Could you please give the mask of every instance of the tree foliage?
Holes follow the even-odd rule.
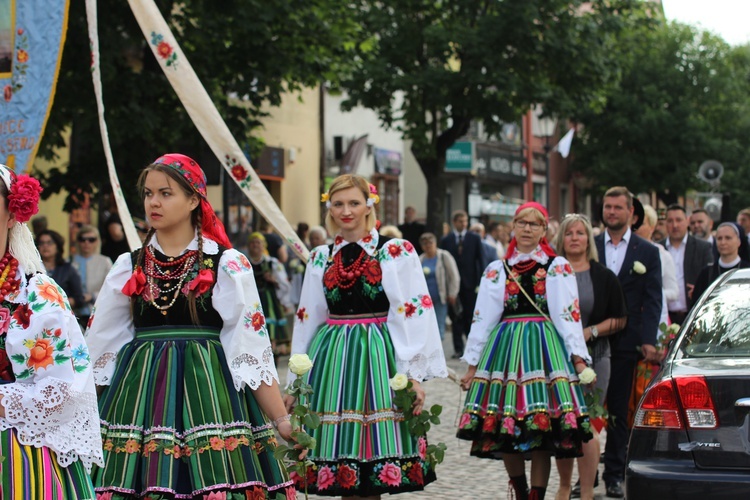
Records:
[[[356,46],[355,70],[342,78],[341,88],[347,92],[346,108],[361,105],[374,110],[385,125],[401,131],[405,139],[412,140],[412,150],[428,183],[428,229],[437,230],[443,220],[443,201],[446,184],[444,170],[446,150],[467,131],[472,120],[482,120],[490,132],[506,121],[514,121],[534,104],[542,104],[548,114],[566,116],[578,109],[600,110],[607,88],[616,84],[619,74],[618,61],[611,56],[616,34],[630,21],[630,13],[640,2],[628,1],[526,0],[522,1],[470,0],[382,0],[377,2],[364,1],[359,4],[357,18],[362,29],[360,41]]]
[[[250,135],[260,127],[268,105],[279,105],[283,94],[327,80],[334,81],[348,63],[347,46],[354,26],[346,4],[332,0],[226,0],[219,2],[200,0],[157,0],[157,4],[189,60],[238,142],[257,153],[259,144]],[[163,152],[178,151],[204,158],[212,156],[163,74],[126,1],[99,3],[99,30],[103,88],[107,123],[115,160],[123,187],[132,191],[136,172]],[[70,193],[95,191],[108,183],[89,66],[90,50],[83,2],[71,2],[68,31],[56,96],[40,153],[49,159],[54,156],[54,148],[65,145],[65,131],[72,126],[70,164],[61,169],[53,169],[45,179],[46,195],[65,189]],[[76,203],[75,196],[68,199],[68,209]]]
[[[626,185],[635,192],[655,190],[668,202],[692,188],[708,189],[696,176],[699,165],[705,160],[716,159],[725,165],[730,182],[740,182],[746,188],[750,187],[744,162],[748,152],[746,138],[750,129],[748,98],[750,69],[748,48],[732,48],[719,37],[683,24],[661,22],[624,33],[618,47],[624,70],[619,84],[607,97],[603,110],[583,110],[572,116],[584,126],[579,135],[581,142],[576,145],[574,167],[596,181],[599,190],[612,185]],[[724,184],[736,192],[734,185]]]

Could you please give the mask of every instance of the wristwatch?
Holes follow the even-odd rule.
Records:
[[[598,338],[599,333],[597,328],[595,325],[589,327],[591,332],[591,336],[595,339]]]

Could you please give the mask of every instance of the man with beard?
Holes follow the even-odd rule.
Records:
[[[706,241],[713,245],[714,243],[714,239],[712,233],[713,221],[704,209],[696,209],[691,213],[689,225],[692,235],[699,239]]]
[[[604,456],[605,470],[603,476],[606,486],[606,497],[620,498],[624,496],[621,484],[624,478],[626,451],[629,435],[627,424],[628,408],[634,373],[639,356],[649,361],[659,362],[655,346],[662,305],[662,284],[660,256],[657,248],[631,231],[630,225],[634,210],[633,195],[624,187],[612,187],[604,194],[603,211],[603,221],[606,227],[605,232],[595,238],[600,261],[617,275],[625,296],[628,312],[626,329],[611,337],[611,376],[607,394],[607,402],[610,419]]]

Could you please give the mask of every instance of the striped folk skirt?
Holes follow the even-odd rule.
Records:
[[[459,424],[458,437],[472,441],[471,455],[483,458],[502,459],[502,453],[516,453],[537,450],[549,451],[559,458],[581,456],[581,443],[592,438],[591,425],[582,390],[569,355],[552,323],[540,317],[505,318],[491,333],[480,358],[475,377],[468,392]]]
[[[0,454],[3,458],[0,468],[0,497],[4,500],[95,500],[96,496],[89,476],[80,460],[67,467],[61,467],[58,463],[55,453],[45,446],[40,448],[21,444],[18,440],[15,429],[11,428],[0,432]]]
[[[235,390],[217,330],[179,327],[171,329],[155,328],[137,330],[135,339],[120,351],[112,382],[100,400],[101,427],[105,467],[94,467],[92,475],[96,491],[109,499],[148,497],[154,500],[180,498],[263,499],[285,500],[294,497],[294,489],[283,466],[272,456],[276,440],[272,426],[261,411],[251,391],[246,389],[239,393]]]
[[[425,440],[411,435],[401,412],[395,410],[389,379],[397,373],[394,351],[386,323],[376,320],[331,321],[322,326],[313,338],[309,351],[314,366],[307,376],[313,391],[308,405],[321,417],[321,426],[310,432],[317,442],[317,447],[308,454],[315,465],[309,469],[306,480],[292,472],[292,477],[299,490],[304,491],[306,481],[310,493],[326,496],[366,496],[420,490],[435,479],[435,472],[424,459],[427,444]]]

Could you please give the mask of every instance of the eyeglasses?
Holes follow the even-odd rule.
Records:
[[[91,243],[95,243],[97,240],[97,238],[95,237],[84,237],[80,236],[77,238],[78,242],[84,243],[83,242]]]
[[[55,242],[51,240],[41,240],[36,244],[39,246],[48,246],[55,245]]]
[[[527,226],[532,230],[537,230],[544,226],[543,225],[543,224],[536,222],[530,222],[522,219],[514,222],[515,226],[521,229],[523,229],[527,227]]]

